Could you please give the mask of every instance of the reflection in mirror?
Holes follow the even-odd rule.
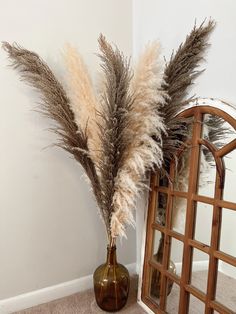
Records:
[[[221,231],[220,246],[220,250],[234,257],[236,257],[236,212],[228,209],[222,208],[222,220]]]
[[[187,199],[179,197],[173,197],[172,218],[171,216],[171,228],[175,231],[183,234],[185,229],[186,214],[187,204]]]
[[[169,180],[166,175],[162,175],[164,176],[160,177],[159,182],[159,186],[162,187],[168,187],[169,183]]]
[[[202,132],[202,138],[205,139],[213,144],[217,149],[221,148],[232,140],[232,138],[235,138],[236,134],[234,128],[227,122],[222,118],[216,115],[208,114],[204,114]]]
[[[179,276],[181,276],[182,266],[183,248],[183,243],[180,241],[172,237],[171,240],[171,246],[170,257],[170,261],[171,271]]]
[[[224,200],[236,203],[236,195],[235,191],[236,177],[236,149],[233,150],[233,151],[228,154],[223,158],[225,166],[225,182],[223,198]]]
[[[204,303],[194,296],[192,295],[190,295],[189,312],[189,314],[191,313],[192,314],[203,314],[205,311],[205,307]]]
[[[170,294],[167,297],[166,310],[168,314],[176,314],[178,311],[179,304],[180,290],[179,286],[175,283],[174,283]]]
[[[164,226],[165,224],[165,216],[167,204],[168,195],[165,193],[159,192],[157,196],[156,214],[156,222],[161,225]]]
[[[213,210],[213,206],[205,203],[200,202],[196,202],[196,218],[195,233],[195,237],[194,235],[195,240],[199,241],[205,244],[210,245],[211,237],[212,222]]]
[[[164,234],[158,231],[155,231],[154,238],[154,244],[153,261],[157,262],[161,264],[163,263],[163,259],[164,241]],[[159,270],[155,269],[154,268],[152,272],[152,276],[151,281],[152,279],[151,291],[152,295],[158,298],[159,298],[160,294],[160,274]],[[176,272],[175,264],[171,261],[169,263],[169,271],[175,274]],[[172,281],[168,279],[168,285],[167,283],[168,289],[168,293],[170,293],[173,283]]]
[[[209,261],[209,255],[199,250],[194,248],[193,251],[192,271],[191,280],[191,284],[203,292],[206,293],[207,289],[208,271]]]
[[[189,165],[191,149],[188,147],[185,148],[185,149],[179,157],[177,163],[177,165],[175,171],[174,184],[173,182],[174,188],[174,190],[183,192],[187,192],[188,191],[189,173]]]
[[[162,264],[163,254],[164,235],[164,234],[157,230],[154,230],[154,239],[153,252],[152,256],[154,261],[159,263]]]
[[[201,145],[200,148],[200,156],[199,167],[198,188],[198,194],[201,195],[214,198],[215,187],[216,169],[215,161],[214,158],[212,154],[205,146]]]
[[[154,262],[158,262],[158,263],[162,264],[163,260],[163,252],[164,238],[164,234],[157,230],[154,230],[154,236],[153,255],[152,253],[153,258],[152,258]],[[153,268],[151,274],[151,282],[150,293],[153,298],[159,298],[160,289],[160,285],[161,275],[159,271],[159,270]]]
[[[161,274],[155,268],[151,267],[150,268],[150,277],[149,284],[150,282],[149,291],[149,295],[155,304],[159,305],[159,301],[160,283],[160,279]]]
[[[219,261],[218,271],[217,282],[216,296],[216,300],[221,303],[235,313],[236,309],[236,297],[235,293],[236,289],[236,267],[234,267],[222,261]]]

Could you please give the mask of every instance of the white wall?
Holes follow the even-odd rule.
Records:
[[[216,20],[217,26],[211,37],[210,41],[212,45],[208,51],[207,58],[207,63],[202,66],[207,69],[197,80],[193,88],[192,93],[202,97],[218,97],[236,105],[235,82],[236,64],[235,60],[236,50],[236,0],[227,0],[223,1],[219,0],[180,0],[176,1],[166,0],[134,0],[133,17],[133,50],[136,57],[149,40],[158,39],[162,42],[163,54],[168,60],[173,49],[177,49],[179,45],[185,38],[192,28],[196,19],[198,24],[202,22],[206,17],[211,17]],[[137,230],[137,260],[140,261],[140,249],[141,245],[140,236],[142,232],[142,216],[140,213],[138,218],[139,224]]]
[[[98,265],[104,261],[106,250],[106,239],[103,225],[98,215],[92,193],[82,177],[83,172],[78,164],[64,152],[55,148],[43,149],[55,141],[56,137],[45,130],[50,127],[50,122],[33,111],[38,98],[32,90],[19,80],[19,76],[7,66],[6,54],[0,50],[0,102],[1,106],[0,125],[0,141],[1,145],[0,156],[0,300],[26,292],[78,278],[92,273]],[[15,41],[23,46],[40,54],[60,77],[63,73],[61,50],[66,41],[78,47],[94,76],[98,66],[98,59],[94,54],[97,50],[97,39],[101,31],[108,39],[116,43],[129,56],[132,49],[132,5],[131,0],[102,0],[98,1],[88,0],[49,0],[33,1],[29,0],[13,1],[0,0],[0,40]],[[128,233],[128,240],[123,240],[122,249],[118,248],[118,259],[125,264],[135,262],[135,232],[131,229]]]

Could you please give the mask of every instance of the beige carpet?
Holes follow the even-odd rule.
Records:
[[[82,292],[44,304],[28,309],[13,313],[16,314],[88,314],[103,313],[105,312],[99,309],[94,298],[93,290],[87,290],[89,291]],[[219,272],[218,278],[217,291],[217,300],[225,305],[232,310],[233,313],[236,313],[236,280],[229,277]],[[131,281],[130,295],[126,306],[118,313],[142,314],[147,313],[136,303],[137,291],[137,277],[133,277]],[[167,313],[172,314],[178,314],[179,288],[175,283],[172,290],[167,300]],[[192,284],[204,292],[206,292],[207,274],[206,270],[193,273]],[[190,298],[190,307],[189,314],[204,314],[204,304],[200,301],[192,296]]]

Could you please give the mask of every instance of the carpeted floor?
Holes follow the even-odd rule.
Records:
[[[63,298],[44,304],[21,311],[16,312],[13,314],[93,314],[106,313],[98,307],[94,298],[94,293],[92,289],[90,290],[79,293]],[[137,275],[131,279],[131,282],[129,298],[126,305],[119,313],[130,314],[142,314],[146,313],[137,303],[137,284],[138,280]]]
[[[99,309],[94,298],[93,290],[89,290],[84,292],[79,293],[63,298],[25,310],[13,313],[16,314],[88,314],[103,313],[105,312]],[[217,294],[217,300],[225,305],[235,313],[236,313],[236,280],[221,273],[218,274]],[[131,281],[130,295],[126,306],[118,313],[141,314],[147,313],[136,303],[137,291],[137,277],[134,277]],[[179,287],[175,284],[167,300],[167,314],[178,314]],[[207,274],[206,270],[193,273],[192,284],[204,292],[206,292]],[[189,314],[204,314],[204,306],[202,302],[192,296],[190,298],[190,307]]]

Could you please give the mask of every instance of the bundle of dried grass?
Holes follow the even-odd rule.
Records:
[[[42,99],[41,112],[56,122],[56,126],[53,130],[62,139],[56,144],[69,152],[80,162],[91,182],[96,199],[104,220],[109,241],[114,244],[114,238],[125,235],[125,229],[126,225],[134,222],[132,213],[137,195],[142,187],[146,172],[156,166],[160,166],[162,162],[161,135],[165,130],[159,111],[160,107],[165,103],[166,94],[161,86],[165,84],[163,79],[164,69],[163,65],[160,61],[159,45],[155,43],[147,48],[138,65],[133,80],[129,62],[118,49],[112,47],[102,34],[99,39],[101,65],[104,75],[104,82],[101,92],[101,100],[95,93],[86,67],[80,55],[72,47],[68,46],[65,54],[68,72],[70,101],[63,88],[44,61],[36,54],[18,46],[4,43],[3,47],[7,52],[14,68],[19,70],[23,79],[39,91]]]

